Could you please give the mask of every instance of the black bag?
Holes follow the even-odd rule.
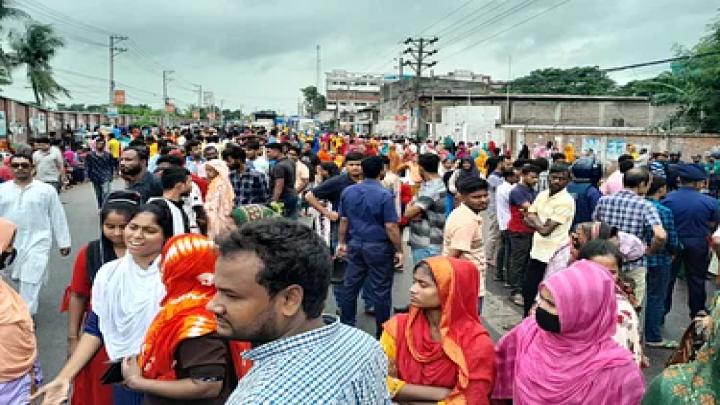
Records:
[[[333,258],[333,268],[331,278],[331,283],[336,285],[344,283],[344,277],[347,263],[344,258]]]

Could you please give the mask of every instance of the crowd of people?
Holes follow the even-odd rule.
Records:
[[[0,191],[0,403],[86,404],[423,403],[464,404],[514,403],[523,404],[712,404],[718,401],[717,357],[720,350],[720,294],[707,299],[711,257],[720,251],[719,214],[714,163],[683,163],[676,154],[627,151],[606,179],[601,161],[591,150],[576,154],[573,145],[526,145],[515,154],[505,145],[457,142],[449,137],[438,140],[391,139],[321,131],[296,132],[287,128],[99,128],[76,155],[62,153],[63,139],[37,138],[32,146],[18,146],[6,162],[9,170]],[[60,309],[67,312],[67,360],[58,375],[43,379],[33,321],[53,242],[64,257],[72,252],[69,228],[59,193],[77,168],[93,186],[100,219],[99,237],[80,247]],[[524,319],[494,342],[483,324],[490,277],[504,286],[507,301],[521,308]],[[677,278],[687,282],[690,341],[676,342],[662,334]],[[641,370],[650,364],[644,348],[676,349],[673,364],[647,384]],[[407,306],[392,304],[393,282],[406,266],[413,273]],[[355,327],[359,298],[376,325],[369,334]],[[337,314],[323,313],[329,296],[336,301]]]

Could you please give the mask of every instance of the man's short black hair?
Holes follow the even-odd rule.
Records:
[[[382,171],[384,166],[381,157],[376,156],[366,158],[361,161],[361,165],[364,177],[371,179],[377,179]]]
[[[631,160],[626,160],[619,162],[618,167],[618,168],[621,173],[626,173],[626,172],[634,167],[634,162]]]
[[[164,170],[163,171],[160,179],[162,184],[163,190],[168,190],[173,188],[176,184],[186,182],[189,175],[189,173],[187,169],[181,167],[177,167],[173,166]]]
[[[242,161],[244,163],[246,159],[246,152],[242,148],[237,145],[232,144],[228,144],[225,148],[222,153],[222,160],[226,160],[229,158]]]
[[[49,137],[45,136],[41,136],[43,137],[39,137],[35,138],[33,142],[36,143],[42,143],[49,144],[50,142]]]
[[[644,183],[648,183],[650,179],[650,172],[641,168],[633,168],[624,173],[623,180],[623,186],[627,188],[635,188],[639,186]]]
[[[525,175],[532,173],[538,174],[542,171],[540,167],[536,165],[532,164],[526,164],[522,166],[521,171],[522,174]]]
[[[363,160],[364,159],[364,155],[362,153],[358,152],[348,152],[345,157],[344,162],[351,162],[349,161],[359,162]]]
[[[269,218],[247,223],[231,233],[219,243],[220,255],[226,257],[239,252],[254,252],[263,264],[257,275],[257,283],[265,287],[271,297],[291,285],[299,285],[303,290],[302,308],[308,319],[318,318],[322,313],[328,292],[332,270],[332,260],[329,248],[312,229],[298,222],[282,218]]]
[[[245,147],[249,150],[259,150],[260,148],[260,144],[258,140],[254,139],[250,139],[245,142]]]
[[[537,158],[532,160],[528,162],[540,168],[542,172],[549,169],[549,162],[547,159],[543,158]]]
[[[174,155],[160,155],[156,161],[156,165],[159,166],[162,164],[167,163],[175,167],[180,167],[184,166],[184,163],[182,158],[178,156]]]
[[[463,195],[471,194],[471,193],[482,190],[488,190],[489,186],[487,181],[479,177],[473,176],[468,176],[459,181],[457,188],[458,192]]]
[[[632,156],[633,155],[626,154],[622,154],[617,158],[618,163],[620,163],[624,161],[632,161],[634,160]]]
[[[135,146],[128,146],[130,147],[124,149],[123,152],[128,151],[135,151],[138,156],[139,160],[147,162],[148,158],[148,153],[147,148],[143,147]]]
[[[563,163],[557,162],[559,163],[555,163],[550,167],[549,172],[550,174],[555,173],[566,173],[569,177],[570,173],[570,166],[564,163]]]
[[[646,194],[646,195],[650,196],[656,194],[658,190],[659,190],[663,187],[666,186],[667,182],[666,179],[660,176],[653,176],[652,179],[650,186]]]
[[[423,153],[418,158],[418,163],[421,168],[426,172],[431,173],[437,173],[438,171],[440,160],[437,154],[430,153]]]
[[[505,169],[502,173],[502,177],[505,179],[516,175],[516,171],[513,169]]]
[[[286,152],[285,151],[285,148],[283,144],[282,143],[274,142],[272,143],[268,143],[266,146],[267,149],[271,149],[279,151],[282,153]]]
[[[201,145],[201,143],[199,141],[195,140],[190,140],[186,142],[184,147],[186,155],[190,155],[192,151],[192,149],[196,147]]]

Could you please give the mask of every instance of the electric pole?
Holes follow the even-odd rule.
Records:
[[[128,48],[120,48],[115,46],[120,42],[128,39],[128,36],[110,35],[109,38],[109,101],[108,108],[114,104],[114,93],[115,89],[114,74],[114,58],[121,53],[126,52]]]
[[[409,37],[403,43],[410,46],[402,52],[411,56],[412,60],[406,60],[401,63],[412,68],[415,73],[414,89],[415,97],[415,105],[416,133],[419,138],[421,131],[420,102],[419,96],[420,82],[424,68],[429,68],[436,65],[438,61],[428,61],[427,58],[438,53],[437,49],[429,49],[438,41],[438,37],[426,38],[415,38]]]
[[[169,124],[168,123],[168,111],[167,111],[169,103],[169,98],[167,92],[167,83],[172,80],[169,76],[175,72],[171,70],[162,70],[163,78],[163,93],[164,109],[165,125]]]
[[[320,76],[321,62],[320,49],[321,49],[320,45],[316,45],[316,89],[319,95],[321,92],[320,85]]]

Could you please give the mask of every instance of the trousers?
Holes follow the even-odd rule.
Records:
[[[111,185],[111,181],[101,182],[96,182],[94,181],[92,182],[97,202],[98,208],[101,208],[107,195],[110,193]]]
[[[35,315],[38,311],[39,299],[39,294],[42,286],[42,282],[38,283],[31,283],[20,281],[19,284],[19,294],[23,299],[27,305],[31,315]]]
[[[538,293],[538,288],[544,277],[544,276],[547,265],[548,264],[535,259],[530,259],[525,276],[525,280],[523,284],[522,294],[524,302],[524,317],[528,315],[531,308],[535,302],[536,297]]]
[[[500,243],[496,260],[496,275],[497,279],[502,280],[507,280],[507,275],[509,266],[511,249],[510,246],[510,234],[508,230],[500,230]]]
[[[651,342],[658,342],[662,341],[661,328],[665,314],[665,301],[671,273],[671,265],[661,265],[659,266],[648,267],[646,278],[647,281],[646,286],[647,302],[645,312],[645,333],[646,341]]]
[[[367,242],[352,240],[347,244],[347,265],[344,278],[342,294],[340,298],[341,304],[341,313],[340,318],[342,323],[352,326],[356,324],[357,300],[358,296],[366,281],[369,282],[367,292],[375,310],[376,336],[379,337],[382,331],[382,324],[389,319],[392,299],[392,288],[394,272],[393,264],[394,248],[389,242]]]
[[[688,304],[691,318],[695,317],[699,311],[706,310],[707,293],[705,284],[707,272],[710,260],[709,253],[709,249],[706,238],[700,237],[685,238],[681,237],[680,242],[683,248],[673,262],[666,298],[665,310],[667,314],[672,306],[672,295],[678,272],[681,266],[684,266],[685,272],[685,276],[688,289]]]
[[[510,232],[509,238],[510,240],[510,252],[507,281],[511,286],[511,295],[522,293],[522,288],[525,275],[525,270],[528,264],[530,250],[532,246],[532,233],[522,233]]]

